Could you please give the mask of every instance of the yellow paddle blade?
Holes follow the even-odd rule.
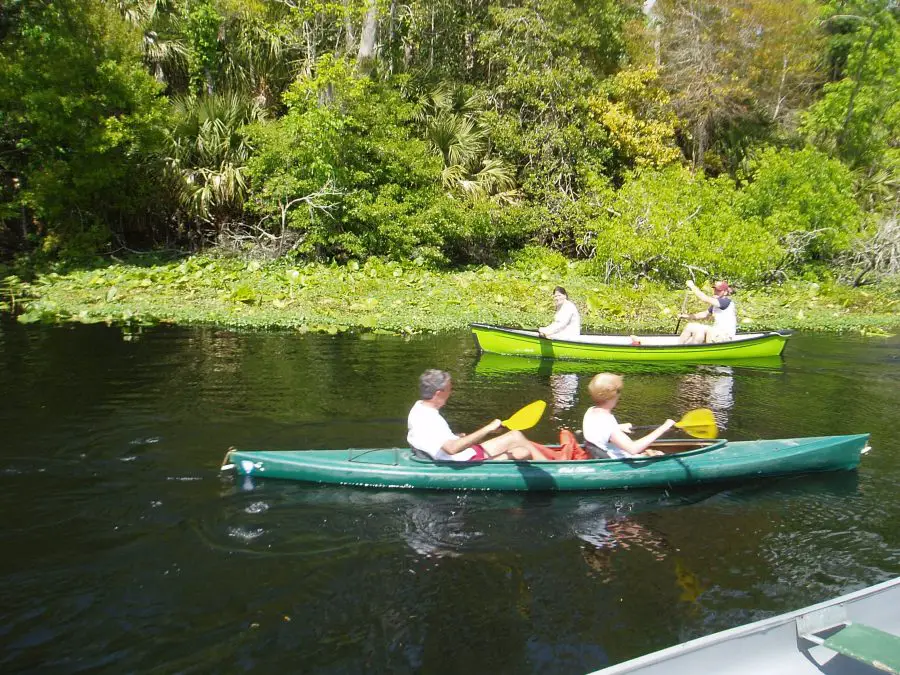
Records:
[[[696,438],[713,439],[718,436],[718,430],[713,412],[710,409],[704,408],[688,411],[675,426],[683,430],[688,434]]]
[[[537,424],[544,412],[547,404],[542,400],[536,400],[517,411],[506,420],[502,421],[502,425],[508,429],[513,430],[521,430],[528,429]]]

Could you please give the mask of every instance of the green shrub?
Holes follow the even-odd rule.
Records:
[[[736,198],[737,212],[747,221],[756,223],[775,238],[784,251],[784,259],[778,264],[779,269],[798,270],[816,261],[829,261],[847,249],[853,237],[860,233],[864,224],[863,212],[854,198],[852,173],[842,163],[812,148],[798,150],[777,150],[769,148],[760,153],[752,164],[751,175],[752,182]]]
[[[599,210],[596,218],[580,227],[578,233],[580,249],[593,261],[593,272],[607,281],[619,279],[635,282],[644,278],[680,284],[687,278],[721,277],[753,283],[764,279],[783,256],[778,240],[756,222],[742,220],[732,206],[736,193],[734,183],[726,177],[708,179],[702,174],[693,174],[683,167],[670,167],[663,170],[632,174],[620,189],[603,195],[605,209]]]
[[[540,245],[531,244],[524,247],[513,253],[510,258],[511,267],[524,271],[537,270],[545,270],[557,273],[563,273],[568,269],[569,259],[559,252]]]

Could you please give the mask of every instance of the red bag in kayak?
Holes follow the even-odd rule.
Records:
[[[578,443],[573,432],[565,428],[560,430],[559,443],[559,448],[553,448],[531,441],[532,445],[548,459],[559,461],[591,459],[591,457]]]

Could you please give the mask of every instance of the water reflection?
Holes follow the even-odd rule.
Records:
[[[677,387],[677,397],[680,404],[686,409],[709,408],[713,411],[719,429],[726,429],[728,425],[729,414],[734,405],[734,372],[730,366],[698,366],[695,372],[680,378]]]
[[[578,375],[574,373],[559,374],[550,375],[549,379],[553,403],[553,419],[560,419],[559,413],[571,409],[575,406],[579,383]]]
[[[899,340],[795,335],[776,377],[733,362],[733,397],[741,407],[727,411],[735,437],[776,437],[871,431],[874,450],[857,471],[756,481],[674,496],[660,490],[560,495],[443,494],[314,486],[254,478],[252,491],[217,468],[227,446],[285,449],[394,446],[405,437],[404,423],[422,369],[438,366],[459,374],[452,421],[468,430],[540,397],[550,402],[549,375],[578,374],[580,391],[558,425],[576,428],[586,406],[585,377],[604,369],[627,374],[627,417],[655,422],[680,411],[674,397],[683,376],[725,376],[694,365],[575,363],[510,357],[510,369],[483,376],[468,333],[409,337],[301,336],[294,332],[225,334],[211,329],[151,328],[131,342],[105,326],[28,327],[0,319],[0,506],[13,515],[0,535],[3,589],[2,672],[71,670],[106,672],[231,672],[237,668],[262,672],[371,673],[515,672],[548,674],[586,672],[669,644],[800,607],[895,575],[900,565],[900,506],[894,497],[900,482],[896,405]],[[615,574],[607,584],[590,564],[603,560]],[[536,440],[554,435],[547,416],[533,432]]]
[[[782,356],[742,359],[733,359],[722,362],[709,362],[655,361],[651,362],[629,361],[610,361],[544,358],[497,354],[482,352],[477,355],[475,371],[478,375],[490,377],[508,376],[514,374],[554,375],[568,373],[576,373],[582,375],[591,375],[605,371],[619,373],[624,375],[649,373],[656,374],[677,374],[694,372],[698,367],[724,365],[745,370],[780,370],[783,366]]]
[[[604,361],[542,358],[496,354],[483,352],[478,355],[475,370],[477,375],[489,377],[496,377],[526,374],[547,376],[569,374],[575,374],[592,376],[599,372],[607,371],[625,374],[658,373],[672,374],[689,372],[694,369],[692,365],[678,362],[616,362]]]
[[[665,560],[671,551],[671,547],[662,534],[643,524],[633,517],[618,516],[611,518],[598,518],[590,520],[583,520],[573,529],[576,536],[588,545],[582,548],[582,555],[586,563],[603,583],[609,583],[615,576],[615,558],[618,553],[630,550],[642,550],[650,554],[651,558],[657,562]]]

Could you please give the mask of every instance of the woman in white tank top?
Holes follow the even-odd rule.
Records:
[[[600,454],[595,452],[595,448],[610,458],[625,458],[642,455],[649,456],[664,454],[655,450],[648,450],[648,446],[674,425],[674,420],[669,419],[653,431],[639,439],[633,440],[627,435],[633,426],[629,423],[619,424],[611,412],[618,402],[623,382],[621,376],[609,373],[601,373],[594,376],[588,388],[595,405],[587,410],[584,417],[582,431],[588,446],[588,452],[602,459]]]

